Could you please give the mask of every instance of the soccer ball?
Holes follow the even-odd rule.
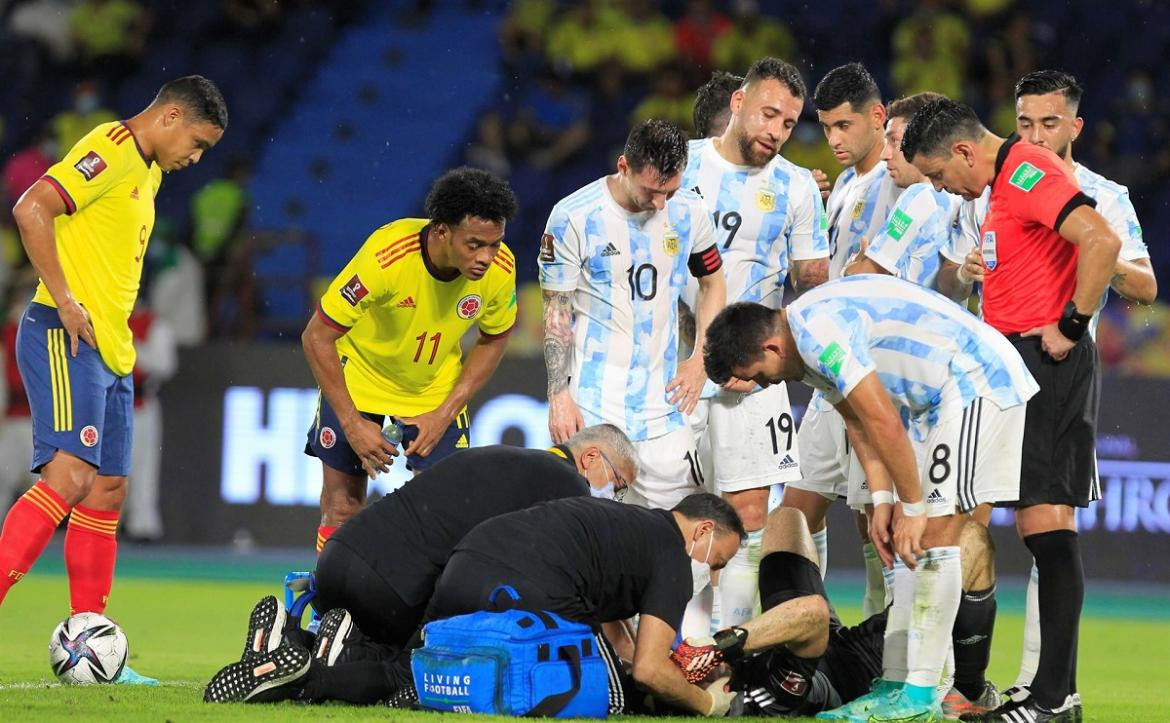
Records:
[[[49,660],[52,670],[64,684],[89,684],[113,682],[120,675],[128,656],[128,645],[126,637],[118,625],[102,615],[90,611],[74,615],[60,623],[53,631],[49,643]]]

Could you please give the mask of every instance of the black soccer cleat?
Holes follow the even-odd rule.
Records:
[[[989,723],[1078,723],[1081,719],[1081,709],[1076,699],[1072,696],[1068,696],[1062,705],[1055,710],[1047,708],[1036,701],[1034,697],[1018,698],[1009,700],[998,707],[977,717],[962,716],[960,720],[969,721],[975,720]]]
[[[276,702],[300,697],[312,663],[312,657],[308,650],[290,645],[282,645],[275,650],[247,658],[224,667],[209,682],[204,693],[204,701],[210,703],[246,702],[253,703]]]
[[[269,595],[261,599],[254,607],[250,616],[246,643],[241,661],[273,652],[281,645],[283,632],[287,618],[287,613],[282,603],[274,596]]]
[[[334,666],[346,648],[347,640],[354,628],[352,617],[348,611],[343,608],[334,608],[326,613],[322,619],[316,635],[316,641],[313,648],[313,657],[321,663],[327,666]]]

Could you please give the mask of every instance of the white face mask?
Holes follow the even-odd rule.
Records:
[[[711,571],[709,564],[709,558],[713,547],[713,543],[715,536],[714,530],[712,530],[707,551],[704,560],[701,562],[691,557],[692,579],[693,587],[692,592],[692,596],[697,595],[709,584]],[[693,540],[688,552],[688,557],[693,553],[696,542]]]
[[[606,486],[600,489],[594,487],[590,485],[589,489],[591,497],[600,499],[615,500],[616,498],[616,492],[614,483],[611,479]]]

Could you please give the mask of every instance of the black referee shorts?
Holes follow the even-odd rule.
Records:
[[[413,606],[404,602],[393,586],[371,567],[362,556],[339,540],[331,539],[326,543],[318,560],[315,575],[318,593],[313,605],[322,613],[338,607],[348,610],[360,631],[377,643],[398,647],[404,646],[420,625],[425,608],[425,603]]]
[[[1024,337],[1015,334],[1006,336],[1017,350],[1039,386],[1039,391],[1027,403],[1023,444],[1019,501],[999,504],[1009,507],[1024,507],[1040,504],[1051,504],[1087,507],[1096,471],[1095,457],[1096,429],[1100,390],[1100,373],[1097,352],[1093,339],[1087,334],[1079,340],[1064,360],[1057,362],[1042,350],[1040,337]]]

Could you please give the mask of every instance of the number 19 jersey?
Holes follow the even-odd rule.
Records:
[[[688,276],[718,272],[721,263],[709,215],[698,195],[684,188],[675,194],[661,211],[630,213],[620,206],[610,193],[605,176],[559,201],[551,212],[539,253],[540,283],[545,291],[573,292],[575,346],[569,389],[588,426],[606,421],[624,430],[634,442],[658,438],[686,425],[685,418],[667,399],[666,387],[677,370],[677,305]]]

